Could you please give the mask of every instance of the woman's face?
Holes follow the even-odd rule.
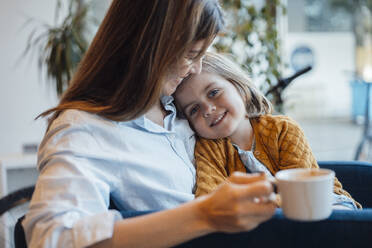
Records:
[[[202,64],[201,66],[202,61],[202,57],[196,59],[200,53],[203,47],[205,41],[203,40],[197,42],[188,50],[184,56],[179,62],[174,65],[167,77],[167,79],[164,85],[163,91],[163,95],[172,95],[175,91],[178,86],[182,81],[186,77],[191,74],[198,74],[201,72]]]

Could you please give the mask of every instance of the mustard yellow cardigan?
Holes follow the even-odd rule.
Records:
[[[264,165],[268,168],[273,175],[280,170],[292,168],[319,168],[315,158],[301,128],[293,120],[286,116],[279,116],[265,115],[250,120],[254,133],[255,141],[254,156]],[[242,162],[237,151],[228,138],[210,140],[198,137],[196,141],[195,152],[195,159],[197,170],[197,174],[196,189],[195,193],[196,197],[206,194],[212,191],[228,177],[232,172],[237,171],[246,172],[246,168]],[[334,192],[337,194],[342,194],[352,199],[349,193],[343,189],[341,184],[337,178],[334,179]],[[360,203],[355,202],[359,209],[361,207]]]

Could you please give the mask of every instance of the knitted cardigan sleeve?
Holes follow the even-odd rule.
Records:
[[[195,196],[197,197],[212,192],[222,183],[228,178],[230,174],[236,171],[246,172],[245,167],[241,161],[239,155],[231,144],[228,139],[224,139],[210,140],[198,137],[196,141],[195,150],[196,176],[196,187]]]
[[[286,116],[269,116],[263,119],[263,125],[259,125],[258,127],[261,138],[263,142],[263,146],[269,156],[269,159],[275,172],[285,169],[296,168],[319,168],[319,167],[308,142],[301,127],[293,120]],[[334,192],[337,194],[342,195],[341,194],[353,199],[347,191],[342,188],[342,185],[339,180],[335,176],[334,183]],[[362,208],[360,204],[354,200],[358,208]]]

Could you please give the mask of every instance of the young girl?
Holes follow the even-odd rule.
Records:
[[[289,117],[281,115],[272,116],[272,105],[265,97],[250,84],[250,80],[245,72],[238,66],[222,55],[209,53],[204,57],[201,75],[192,75],[183,81],[174,94],[179,111],[186,117],[198,136],[195,148],[195,155],[197,170],[197,181],[196,196],[200,196],[213,191],[234,171],[249,172],[262,172],[270,177],[280,170],[292,168],[319,168],[301,128]],[[335,205],[342,205],[351,208],[361,207],[343,188],[341,184],[336,178],[334,183]]]

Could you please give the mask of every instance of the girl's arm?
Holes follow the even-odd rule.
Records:
[[[281,126],[280,124],[281,130],[278,137],[279,161],[279,169],[298,168],[319,168],[317,161],[308,142],[302,129],[296,122],[291,119],[287,117],[285,122],[283,122]],[[353,200],[351,196],[347,191],[342,188],[342,185],[335,176],[334,185],[334,193],[338,195],[343,195]],[[354,200],[355,203],[358,208],[362,208],[360,204]]]
[[[233,175],[214,192],[173,209],[133,218],[120,221],[115,224],[113,237],[90,247],[170,247],[201,236],[217,231],[230,233],[251,230],[264,221],[268,220],[273,214],[276,206],[270,202],[253,203],[253,198],[260,197],[267,197],[272,193],[272,188],[269,182],[263,179],[264,175],[249,175],[241,173],[237,173]]]
[[[194,155],[195,155],[196,172],[197,176],[195,196],[198,197],[209,193],[213,191],[231,175],[235,171],[246,172],[246,169],[240,160],[239,155],[235,152],[235,148],[229,143],[227,139],[210,140],[201,138],[198,138],[196,142]]]

